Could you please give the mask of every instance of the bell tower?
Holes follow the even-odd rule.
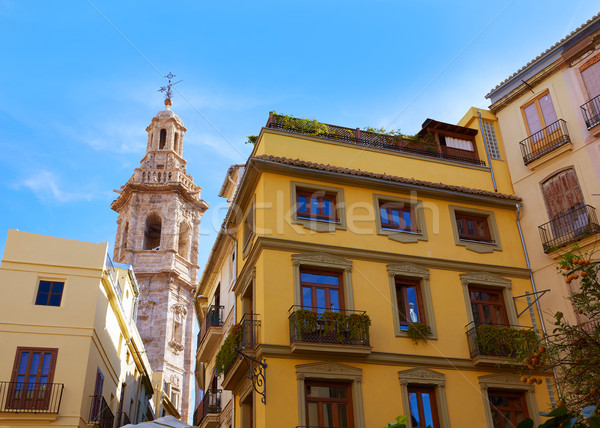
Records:
[[[140,288],[140,296],[136,323],[144,343],[153,372],[153,384],[169,396],[182,416],[183,421],[189,421],[191,406],[191,395],[194,388],[193,377],[193,292],[197,284],[199,227],[203,213],[207,210],[208,204],[200,198],[201,189],[186,172],[186,161],[182,155],[183,141],[186,130],[182,121],[171,109],[171,84],[169,80],[164,110],[157,113],[146,130],[148,134],[146,153],[130,179],[120,189],[118,198],[111,204],[111,208],[118,213],[117,226],[113,257],[115,261],[129,264],[133,266]]]

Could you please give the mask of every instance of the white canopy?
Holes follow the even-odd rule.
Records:
[[[166,428],[164,427],[173,428],[190,428],[191,426],[182,422],[174,417],[169,415],[157,419],[153,421],[143,422],[139,424],[128,424],[123,426],[122,428],[142,427],[145,428]]]

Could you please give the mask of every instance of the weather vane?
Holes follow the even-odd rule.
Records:
[[[165,86],[161,87],[158,91],[159,92],[165,92],[165,106],[170,106],[172,105],[171,100],[173,94],[172,91],[172,87],[176,84],[180,83],[183,80],[177,81],[179,82],[172,83],[171,80],[176,76],[171,73],[167,74],[169,75],[163,76],[168,79],[168,84]]]

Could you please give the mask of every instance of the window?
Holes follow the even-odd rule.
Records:
[[[344,309],[343,300],[342,273],[308,269],[302,269],[300,273],[301,294],[302,306],[305,309],[314,310],[320,313],[327,311],[337,311]]]
[[[53,306],[60,306],[64,287],[64,282],[40,281],[37,295],[35,303],[36,305]]]
[[[395,283],[399,322],[401,331],[407,331],[410,323],[415,322],[426,322],[425,319],[419,283],[418,281],[396,278],[396,285]]]
[[[592,99],[599,95],[600,95],[600,56],[596,56],[585,64],[580,68],[581,76],[588,94],[588,100]]]
[[[244,246],[243,248],[245,251],[248,245],[254,235],[255,229],[255,221],[254,217],[255,207],[254,202],[250,207],[244,219],[243,226],[243,244]]]
[[[20,409],[47,410],[52,390],[52,385],[58,349],[31,348],[19,347],[16,354],[11,380],[11,384],[6,406],[12,409]]]
[[[161,217],[156,214],[151,214],[146,220],[144,236],[144,250],[157,250],[160,248],[162,221]]]
[[[184,222],[179,224],[178,245],[178,254],[182,257],[186,259],[190,259],[190,239],[191,235],[190,228],[188,224]]]
[[[475,288],[469,287],[469,294],[474,323],[479,324],[508,325],[508,321],[502,292],[498,290]]]
[[[165,148],[166,142],[166,136],[167,132],[166,129],[161,129],[160,132],[160,138],[159,145],[159,149],[162,150]]]
[[[378,212],[375,217],[376,219],[377,233],[381,235],[385,235],[392,240],[404,243],[415,243],[421,240],[427,240],[422,203],[414,198],[406,198],[384,195],[374,194],[374,206],[378,208]]]
[[[410,263],[387,264],[388,275],[390,283],[390,294],[392,302],[393,319],[395,334],[399,337],[408,337],[407,332],[410,323],[415,322],[427,323],[429,327],[431,334],[429,338],[436,339],[437,335],[433,310],[430,287],[429,276],[429,270],[421,266]]]
[[[494,428],[514,428],[522,421],[528,417],[527,406],[524,393],[498,390],[488,390],[488,396],[491,414]]]
[[[562,216],[566,216],[570,213],[576,212],[585,205],[583,195],[575,172],[571,167],[546,179],[542,184],[542,191],[550,220],[556,219]],[[577,218],[568,218],[568,223],[574,223]]]
[[[307,381],[305,383],[306,418],[307,426],[311,427],[354,428],[353,418],[351,389],[349,383],[338,383],[318,381]]]
[[[393,229],[416,232],[417,231],[415,221],[413,220],[414,216],[410,206],[406,206],[402,204],[380,201],[379,212],[382,228]]]
[[[552,124],[558,120],[553,105],[549,92],[545,91],[541,96],[539,96],[522,107],[522,112],[529,135],[532,136]],[[535,138],[540,140],[544,136],[540,134]]]
[[[99,367],[97,373],[94,390],[94,394],[92,400],[92,406],[90,418],[91,421],[95,421],[99,419],[100,411],[101,411],[103,387],[104,377]]]
[[[439,428],[439,421],[437,409],[435,393],[433,387],[425,386],[419,386],[409,385],[407,389],[409,401],[411,423],[413,427],[424,427]]]
[[[334,194],[328,194],[323,191],[317,191],[297,190],[297,216],[300,218],[321,220],[322,221],[329,221],[333,222],[338,221],[336,209],[336,198]]]
[[[482,129],[489,152],[491,158],[497,160],[501,160],[500,150],[495,131],[494,126],[492,122],[483,121],[483,129]]]
[[[490,232],[487,220],[487,217],[458,212],[456,214],[456,222],[458,230],[459,238],[463,240],[469,240],[487,242],[493,242],[491,238]]]
[[[499,237],[498,229],[496,224],[494,212],[472,208],[449,205],[452,222],[452,226],[456,245],[463,246],[468,250],[480,253],[489,253],[502,250]]]
[[[299,224],[312,231],[319,232],[333,232],[337,229],[345,229],[345,217],[343,197],[343,190],[340,188],[295,182],[291,182],[291,200],[292,204],[291,215],[291,220],[293,224]]]

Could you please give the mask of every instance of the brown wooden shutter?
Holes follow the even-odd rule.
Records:
[[[553,219],[569,211],[580,207],[584,205],[583,195],[579,185],[575,171],[572,169],[568,169],[546,180],[542,185],[543,194],[550,219]]]

